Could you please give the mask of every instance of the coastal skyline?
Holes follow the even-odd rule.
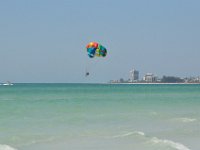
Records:
[[[133,68],[133,69],[129,71],[129,77],[127,78],[122,77],[118,79],[112,79],[108,82],[111,83],[198,83],[199,85],[200,81],[200,76],[191,76],[191,75],[186,77],[172,76],[166,74],[162,76],[157,76],[157,74],[152,72],[145,73],[144,75],[140,75],[140,71]]]
[[[38,1],[40,0],[30,1],[21,0],[19,1],[4,1],[0,2],[0,26],[1,24],[0,33],[0,57],[0,82],[4,82],[8,80],[12,82],[105,82],[111,79],[128,78],[127,72],[134,67],[140,69],[141,76],[147,72],[156,72],[156,75],[161,76],[166,75],[183,77],[200,75],[199,65],[200,47],[199,43],[200,27],[200,19],[199,1],[178,0],[160,1],[150,1],[146,0],[138,1],[127,0],[123,1],[105,0],[87,0],[83,1],[73,0],[57,0],[59,1],[48,0]],[[88,58],[85,46],[92,41],[96,41],[104,45],[107,49],[108,53],[106,57],[102,59],[92,59]],[[84,73],[87,68],[90,72],[90,76],[86,78]]]

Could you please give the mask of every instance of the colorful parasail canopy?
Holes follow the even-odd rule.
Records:
[[[103,46],[100,44],[96,42],[89,42],[91,43],[87,44],[86,49],[87,47],[87,52],[89,57],[92,58],[96,56],[99,57],[105,57],[107,54],[107,49]]]

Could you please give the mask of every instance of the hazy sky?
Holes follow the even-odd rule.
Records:
[[[0,0],[0,82],[4,82],[8,80],[12,82],[106,82],[112,79],[118,79],[122,77],[126,79],[129,77],[129,71],[134,68],[140,71],[140,79],[146,73],[153,73],[161,77],[164,75],[170,75],[183,77],[188,76],[200,76],[200,70],[200,0],[118,0],[22,0]],[[87,55],[85,47],[89,41],[96,41],[102,44],[109,50],[106,58],[98,58],[90,59]],[[90,72],[90,76],[86,78],[85,73],[86,68]]]

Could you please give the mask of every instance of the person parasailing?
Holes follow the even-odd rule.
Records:
[[[91,42],[86,45],[87,53],[89,57],[89,58],[102,57],[106,57],[107,53],[107,49],[103,46],[100,44],[96,42]],[[90,74],[87,70],[85,74],[86,77],[90,75]]]

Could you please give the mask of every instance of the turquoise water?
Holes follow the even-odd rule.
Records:
[[[128,85],[106,84],[15,84],[12,86],[0,86],[0,150],[69,150],[162,150],[196,150],[200,149],[199,138],[200,140],[200,85]]]

